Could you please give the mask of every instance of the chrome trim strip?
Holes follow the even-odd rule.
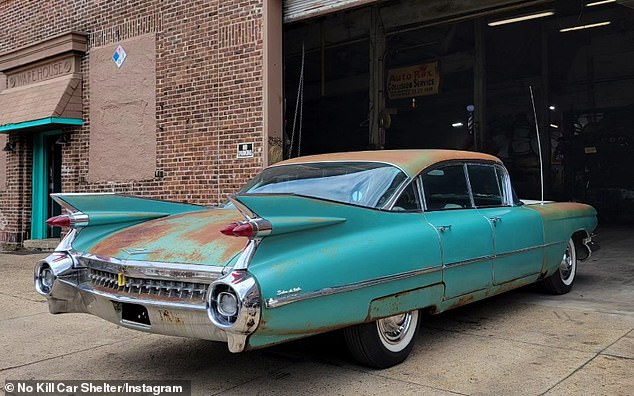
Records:
[[[400,197],[404,190],[409,186],[410,182],[414,183],[416,179],[413,179],[406,174],[405,173],[406,177],[397,188],[393,194],[390,198],[380,209],[385,210],[392,210],[396,202]]]
[[[50,197],[67,196],[100,196],[111,195],[115,195],[118,193],[108,192],[101,192],[99,193],[55,193],[49,194],[52,196]]]
[[[563,243],[564,242],[553,242],[547,244],[520,249],[496,255],[484,256],[479,258],[462,261],[445,265],[400,273],[398,274],[385,276],[369,280],[357,282],[349,285],[345,285],[326,288],[302,294],[287,295],[276,298],[269,298],[265,300],[265,308],[275,308],[292,303],[329,295],[354,291],[362,288],[374,286],[386,283],[437,272],[449,268],[455,268],[479,262],[508,256],[528,251],[545,248]]]
[[[410,271],[381,277],[370,280],[357,282],[352,284],[332,287],[302,294],[287,295],[276,298],[270,298],[266,300],[265,305],[268,308],[275,308],[295,302],[335,294],[348,292],[367,287],[370,287],[393,281],[407,279],[413,277],[442,271],[443,266],[437,266],[418,270]]]
[[[94,289],[90,284],[82,283],[74,286],[81,291],[101,297],[105,298],[112,301],[124,303],[129,303],[150,306],[160,308],[167,308],[182,309],[200,311],[206,311],[206,305],[204,302],[201,304],[193,304],[177,302],[173,302],[162,300],[150,300],[141,298],[143,295],[133,295],[134,297],[121,296],[117,294],[109,293]]]
[[[69,252],[81,266],[79,267],[85,267],[82,262],[82,259],[90,260],[90,267],[99,270],[116,273],[124,273],[125,275],[147,279],[161,279],[177,281],[186,281],[193,282],[210,283],[221,277],[224,267],[212,267],[201,265],[191,264],[169,263],[120,259],[98,256],[86,253]]]
[[[229,200],[242,215],[249,221],[259,216],[253,212],[253,211],[237,199],[237,195],[235,195],[228,198]]]
[[[247,245],[241,253],[234,267],[235,270],[246,270],[248,267],[261,241],[258,237],[254,239],[250,239]]]
[[[347,160],[343,159],[341,160],[324,160],[316,161],[296,162],[288,164],[274,164],[267,167],[268,168],[288,166],[303,165],[309,164],[332,163],[372,163],[388,165],[398,169],[404,173],[408,178],[412,177],[400,166],[390,162],[374,160]]]

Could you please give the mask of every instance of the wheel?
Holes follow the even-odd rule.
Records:
[[[577,266],[576,249],[572,237],[568,242],[567,246],[557,271],[547,278],[543,280],[543,285],[547,291],[553,294],[559,294],[557,295],[568,293],[571,289],[575,279]]]
[[[418,310],[409,312],[346,328],[344,332],[346,343],[354,359],[360,363],[375,368],[387,368],[403,362],[412,350],[418,329],[419,315]]]

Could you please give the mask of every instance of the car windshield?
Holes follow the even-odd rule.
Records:
[[[266,169],[246,185],[239,193],[289,193],[318,198],[367,207],[380,208],[387,203],[407,177],[401,170],[391,165],[381,163],[359,162],[337,162],[329,163],[325,162],[276,166]]]

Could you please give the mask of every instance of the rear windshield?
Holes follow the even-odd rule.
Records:
[[[332,163],[316,163],[285,165],[266,169],[248,183],[239,193],[289,193],[318,198],[367,207],[380,208],[387,203],[407,177],[401,170],[391,165],[379,163],[355,162],[336,162]]]

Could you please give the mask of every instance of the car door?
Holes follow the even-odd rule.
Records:
[[[427,171],[420,176],[425,204],[425,218],[436,230],[441,242],[443,269],[443,280],[445,284],[445,299],[449,299],[490,287],[492,282],[493,236],[492,229],[488,221],[473,205],[466,175],[466,164],[459,162],[452,162]]]
[[[470,186],[476,208],[489,222],[493,230],[494,251],[496,256],[493,262],[493,284],[497,285],[538,273],[542,268],[543,253],[542,249],[543,239],[543,228],[541,216],[536,212],[514,204],[508,174],[502,166],[491,164],[481,164],[469,163],[467,167]]]

